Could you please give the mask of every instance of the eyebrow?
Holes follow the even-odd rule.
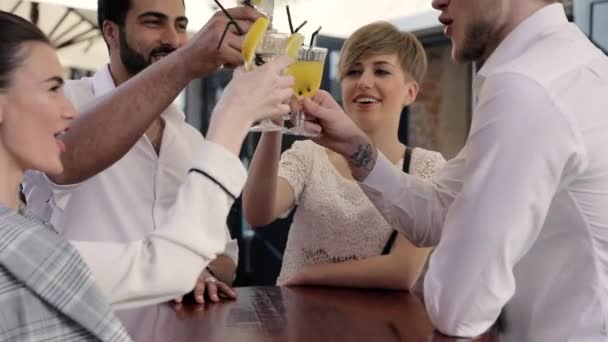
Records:
[[[377,65],[383,65],[394,66],[394,64],[387,61],[377,61],[372,64]]]
[[[153,17],[159,20],[165,21],[169,20],[169,17],[165,14],[158,12],[151,11],[143,13],[137,17],[140,19],[142,19],[146,17]],[[188,18],[184,16],[180,16],[175,19],[176,22],[185,22],[186,24],[189,22]]]
[[[60,84],[58,85],[64,85],[64,81],[62,77],[58,76],[54,76],[49,78],[44,81],[45,83],[48,82],[56,82]]]
[[[394,64],[387,61],[376,61],[372,63],[375,66],[384,65],[393,67],[395,66]],[[353,67],[358,67],[362,66],[362,63],[360,62],[358,62],[354,64],[353,63]]]
[[[150,11],[151,12],[145,12],[138,16],[139,19],[142,19],[146,17],[153,17],[160,20],[168,20],[168,16],[162,13],[158,12],[154,12]]]

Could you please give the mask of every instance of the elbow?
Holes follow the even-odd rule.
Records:
[[[414,290],[416,286],[418,278],[419,277],[407,277],[403,282],[403,290],[410,291],[410,292]]]
[[[270,220],[267,219],[258,215],[253,214],[247,215],[249,214],[245,214],[245,217],[248,223],[253,229],[264,226],[270,223]]]
[[[260,196],[256,195],[246,186],[243,193],[243,213],[246,220],[251,227],[254,228],[265,226],[275,221],[275,220],[281,213],[276,213],[276,197],[272,196],[268,197],[264,195]]]
[[[410,266],[406,266],[405,270],[402,264],[402,259],[398,258],[393,258],[396,262],[393,267],[388,268],[384,273],[384,277],[378,277],[381,283],[377,284],[378,287],[387,289],[391,290],[404,291],[411,291],[414,287],[418,278],[416,272],[409,270]]]
[[[262,212],[262,210],[255,210],[251,208],[244,204],[243,207],[243,213],[247,222],[252,228],[256,228],[270,224],[273,220],[272,216]]]
[[[399,290],[408,291],[412,291],[415,287],[417,283],[418,277],[418,276],[411,275],[406,273],[404,276],[400,276],[395,282],[395,286],[394,289]]]
[[[438,297],[430,295],[428,285],[425,281],[425,292],[424,297],[428,315],[435,329],[447,336],[463,338],[474,338],[483,334],[491,327],[492,322],[487,322],[480,320],[476,312],[474,303],[468,305],[461,301],[456,293],[446,294]]]
[[[393,290],[403,291],[412,292],[414,287],[413,284],[410,284],[406,282],[402,282],[397,284],[395,285],[397,286],[393,287]]]
[[[460,313],[456,310],[455,304],[445,300],[439,300],[436,298],[429,298],[426,289],[426,283],[425,285],[425,301],[428,315],[435,329],[444,335],[456,337],[474,337],[472,336],[467,336],[460,321],[461,317]]]
[[[402,291],[410,291],[413,287],[415,283],[407,272],[405,273],[401,270],[397,271],[393,271],[391,275],[386,278],[386,282],[384,287],[388,289]]]

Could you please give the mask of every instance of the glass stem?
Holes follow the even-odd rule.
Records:
[[[304,130],[305,116],[305,112],[301,110],[299,110],[297,114],[296,121],[296,128],[299,129]]]

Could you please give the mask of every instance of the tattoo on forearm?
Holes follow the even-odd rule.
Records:
[[[371,144],[360,144],[356,152],[351,155],[349,159],[352,166],[356,168],[360,168],[369,171],[371,171],[373,167],[373,158],[374,154],[373,152],[373,148]]]

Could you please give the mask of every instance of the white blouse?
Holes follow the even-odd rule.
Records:
[[[278,282],[285,281],[307,265],[333,263],[360,259],[380,255],[394,228],[386,221],[366,196],[356,182],[342,177],[331,163],[324,148],[310,141],[295,142],[282,156],[279,168],[279,177],[284,178],[293,188],[297,209],[290,230]],[[415,147],[412,153],[410,173],[422,179],[429,179],[433,174],[446,160],[438,153]],[[396,164],[401,169],[403,159]]]

